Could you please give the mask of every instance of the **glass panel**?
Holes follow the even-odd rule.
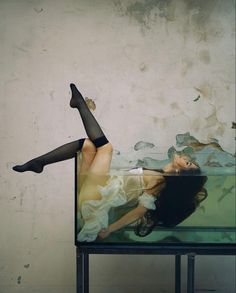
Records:
[[[124,153],[114,152],[109,171],[109,175],[104,173],[103,168],[109,161],[109,155],[103,154],[102,162],[105,164],[100,167],[94,163],[92,172],[86,171],[87,165],[82,161],[82,157],[78,153],[77,168],[77,224],[76,222],[77,232],[76,238],[78,242],[89,242],[94,241],[98,242],[133,243],[155,243],[159,242],[168,243],[213,243],[232,244],[236,242],[235,188],[235,157],[218,149],[207,149],[196,151],[186,148],[177,154],[182,158],[187,155],[186,160],[193,164],[197,161],[202,170],[200,174],[181,173],[172,171],[168,173],[165,169],[173,158],[173,151],[170,147],[167,156],[164,152],[146,153],[138,150],[132,153]],[[164,194],[163,190],[172,183],[173,194]],[[196,184],[199,192],[193,189]],[[90,155],[99,160],[94,153]],[[107,226],[111,230],[116,230],[109,233]],[[207,180],[204,185],[205,177]]]

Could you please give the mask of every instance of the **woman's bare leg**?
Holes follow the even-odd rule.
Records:
[[[109,173],[112,156],[113,148],[111,144],[112,143],[107,143],[107,144],[98,148],[95,156],[89,169],[86,177],[84,181],[79,194],[78,207],[80,209],[82,202],[88,200],[97,200],[101,199],[101,194],[100,194],[98,189],[98,185],[103,186],[106,184],[107,180],[109,177]]]
[[[81,159],[79,167],[79,190],[80,190],[87,175],[93,161],[95,157],[97,149],[91,141],[90,139],[85,139],[82,150],[81,151]]]

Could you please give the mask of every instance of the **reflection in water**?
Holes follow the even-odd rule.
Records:
[[[218,202],[222,201],[225,197],[231,193],[232,193],[232,192],[235,188],[235,186],[233,185],[229,188],[224,188],[223,187],[222,194],[218,200]]]

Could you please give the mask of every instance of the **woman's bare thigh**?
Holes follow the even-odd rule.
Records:
[[[101,147],[99,148],[89,169],[85,180],[83,184],[79,193],[78,203],[80,208],[82,202],[86,200],[99,200],[101,199],[101,195],[98,189],[98,185],[102,186],[106,185],[107,179],[108,181],[109,175],[110,165],[112,157],[112,145],[108,144]]]

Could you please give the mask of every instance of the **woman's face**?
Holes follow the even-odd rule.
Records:
[[[174,167],[178,169],[178,170],[182,170],[197,169],[200,168],[192,162],[191,161],[189,157],[184,155],[185,156],[179,156],[181,155],[174,154],[173,159],[173,163]]]

